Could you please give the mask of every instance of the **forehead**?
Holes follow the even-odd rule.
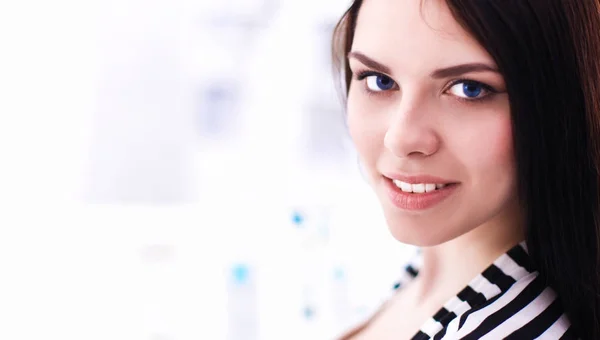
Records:
[[[467,32],[460,25],[454,18],[444,0],[365,0],[359,12],[352,50],[361,52],[389,66],[396,71],[428,72],[432,69],[468,62],[485,62],[493,65],[494,61],[484,48]]]

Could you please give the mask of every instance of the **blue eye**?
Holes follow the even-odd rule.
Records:
[[[395,86],[395,82],[390,78],[386,76],[382,75],[371,75],[366,77],[367,88],[371,91],[376,92],[391,90]]]
[[[489,91],[487,87],[483,84],[477,82],[471,81],[462,81],[454,84],[449,90],[449,92],[461,98],[470,99],[476,99],[480,98],[482,94],[486,95]]]

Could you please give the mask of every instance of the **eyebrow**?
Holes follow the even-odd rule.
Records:
[[[466,63],[468,64],[463,64],[440,69],[433,71],[430,76],[436,79],[454,77],[467,73],[476,72],[490,72],[499,73],[498,69],[490,65],[482,63]]]
[[[483,63],[467,63],[439,69],[433,71],[430,75],[430,77],[436,79],[455,77],[466,73],[475,72],[489,72],[500,73],[498,69],[490,65]],[[391,68],[383,64],[372,59],[361,52],[353,51],[348,54],[348,59],[352,58],[356,59],[365,65],[381,73],[391,74]]]
[[[377,71],[382,73],[391,74],[391,68],[380,63],[368,57],[362,53],[360,52],[353,51],[348,54],[348,59],[352,58],[356,59],[365,65]]]

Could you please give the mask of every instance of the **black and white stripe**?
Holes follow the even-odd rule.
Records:
[[[418,333],[413,336],[412,340],[489,339],[538,339],[542,340],[559,339],[577,339],[569,321],[555,292],[547,286],[534,267],[528,255],[526,244],[522,242],[501,256],[454,297],[449,300],[444,306],[421,327]],[[406,268],[406,272],[396,288],[399,289],[418,274],[420,263],[419,259],[413,259]]]

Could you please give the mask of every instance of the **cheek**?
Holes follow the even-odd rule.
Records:
[[[370,168],[374,167],[378,157],[383,149],[383,141],[385,133],[385,123],[377,120],[375,115],[372,111],[370,115],[369,110],[374,110],[362,99],[356,98],[356,96],[349,96],[347,106],[347,119],[349,132],[359,156],[366,167]]]
[[[472,179],[476,182],[484,182],[476,184],[487,185],[490,183],[499,183],[514,182],[515,173],[515,167],[513,147],[513,141],[511,121],[509,113],[502,113],[493,118],[486,121],[479,125],[463,129],[465,133],[461,136],[460,145],[457,149],[462,154],[458,157],[463,159],[463,163],[466,167]]]

